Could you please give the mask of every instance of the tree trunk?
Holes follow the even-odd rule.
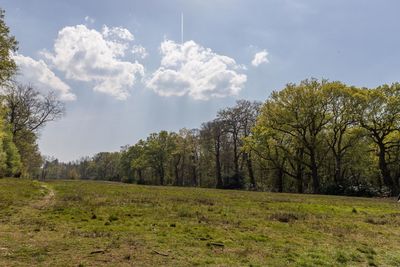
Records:
[[[196,169],[196,165],[194,163],[192,166],[192,176],[193,184],[194,186],[198,186],[197,175]]]
[[[298,193],[302,193],[304,192],[303,183],[303,166],[301,162],[303,158],[303,153],[304,153],[302,149],[298,149],[297,152],[297,162],[296,171],[297,189]]]
[[[336,186],[341,185],[342,185],[343,181],[342,177],[342,163],[341,158],[338,154],[336,157],[335,155],[335,168],[334,179]]]
[[[160,185],[164,185],[165,179],[164,169],[163,166],[161,167],[159,167],[159,171]]]
[[[140,184],[144,184],[143,174],[141,169],[138,169],[137,171],[139,179],[138,183]]]
[[[221,172],[220,153],[220,142],[218,139],[217,141],[215,155],[216,173],[217,183],[216,187],[218,188],[222,188],[223,186],[223,184]]]
[[[181,180],[180,182],[179,171],[178,164],[174,164],[175,181],[175,185],[180,186],[182,186]]]
[[[282,169],[280,168],[278,168],[277,171],[276,183],[276,187],[278,192],[283,192],[283,181],[284,173]]]
[[[181,166],[180,176],[181,184],[182,186],[186,186],[184,185],[186,184],[184,178],[185,180],[185,156],[184,156],[182,157],[181,158],[182,161]]]
[[[385,157],[386,155],[386,149],[384,145],[385,144],[378,144],[379,148],[379,166],[381,174],[383,179],[384,185],[388,187],[391,191],[392,195],[396,195],[398,193],[398,189],[391,176],[391,174]]]
[[[320,182],[318,174],[318,168],[315,155],[315,151],[311,150],[310,153],[310,157],[311,173],[313,184],[313,193],[316,194],[320,193]]]
[[[180,155],[177,161],[176,159],[173,165],[174,165],[174,170],[175,180],[174,184],[178,186],[182,186],[183,184],[183,182],[180,175],[179,174],[179,166],[181,159]]]
[[[246,157],[246,159],[248,170],[250,181],[251,184],[254,189],[256,187],[256,183],[254,174],[253,167],[252,163],[251,154],[245,153]]]
[[[234,164],[235,182],[237,187],[241,187],[242,184],[241,183],[240,173],[239,166],[239,157],[238,152],[237,139],[238,138],[234,137]]]

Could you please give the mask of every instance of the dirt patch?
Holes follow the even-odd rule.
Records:
[[[50,206],[54,203],[55,196],[55,192],[52,188],[47,185],[42,185],[42,188],[43,192],[47,192],[46,193],[43,198],[33,203],[32,204],[31,206],[36,209],[44,209]]]

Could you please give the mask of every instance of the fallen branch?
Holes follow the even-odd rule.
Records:
[[[214,242],[210,242],[206,245],[211,246],[223,247],[226,246],[222,243]]]
[[[169,256],[169,254],[168,254],[154,250],[153,251],[153,252],[159,255],[164,256]]]
[[[105,250],[96,250],[89,253],[92,254],[97,254],[101,253],[104,254],[105,252]]]

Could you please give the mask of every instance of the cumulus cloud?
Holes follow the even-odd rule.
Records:
[[[114,40],[118,40],[118,39],[122,40],[133,41],[134,40],[134,36],[130,33],[130,31],[126,29],[121,27],[117,27],[109,28],[108,26],[104,25],[102,31],[102,33],[105,38],[109,38]]]
[[[55,40],[53,52],[43,51],[42,54],[56,69],[64,73],[67,79],[86,82],[93,84],[93,90],[108,94],[118,99],[123,100],[129,96],[129,91],[136,82],[139,77],[144,75],[144,66],[136,61],[132,62],[125,60],[126,52],[131,49],[134,36],[127,29],[120,27],[115,27],[111,28],[104,26],[101,32],[91,29],[84,25],[71,26],[66,27],[59,31],[57,39]]]
[[[203,47],[193,41],[190,41],[180,44],[170,40],[166,40],[161,43],[160,50],[162,58],[160,67],[147,79],[146,83],[147,87],[153,90],[160,95],[165,96],[179,96],[188,95],[195,99],[206,100],[212,97],[224,97],[238,94],[243,87],[247,79],[246,75],[241,73],[243,67],[235,62],[232,58],[215,53],[211,49]]]
[[[68,101],[75,100],[76,96],[71,92],[71,88],[58,77],[55,74],[47,65],[43,60],[34,60],[33,58],[21,55],[22,54],[14,54],[13,56],[19,70],[19,74],[16,78],[21,82],[31,84],[33,84],[37,90],[44,92],[53,91],[57,94],[60,100]]]
[[[251,63],[251,64],[256,67],[264,63],[268,63],[269,61],[267,57],[268,55],[268,51],[267,53],[266,49],[255,54],[253,59]]]

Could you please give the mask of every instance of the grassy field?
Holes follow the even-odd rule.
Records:
[[[35,181],[11,179],[0,179],[0,266],[194,266],[198,265],[233,266],[400,266],[400,205],[392,199],[373,199],[327,196],[267,193],[169,187],[152,187],[101,182],[69,181],[56,181],[44,183]]]

